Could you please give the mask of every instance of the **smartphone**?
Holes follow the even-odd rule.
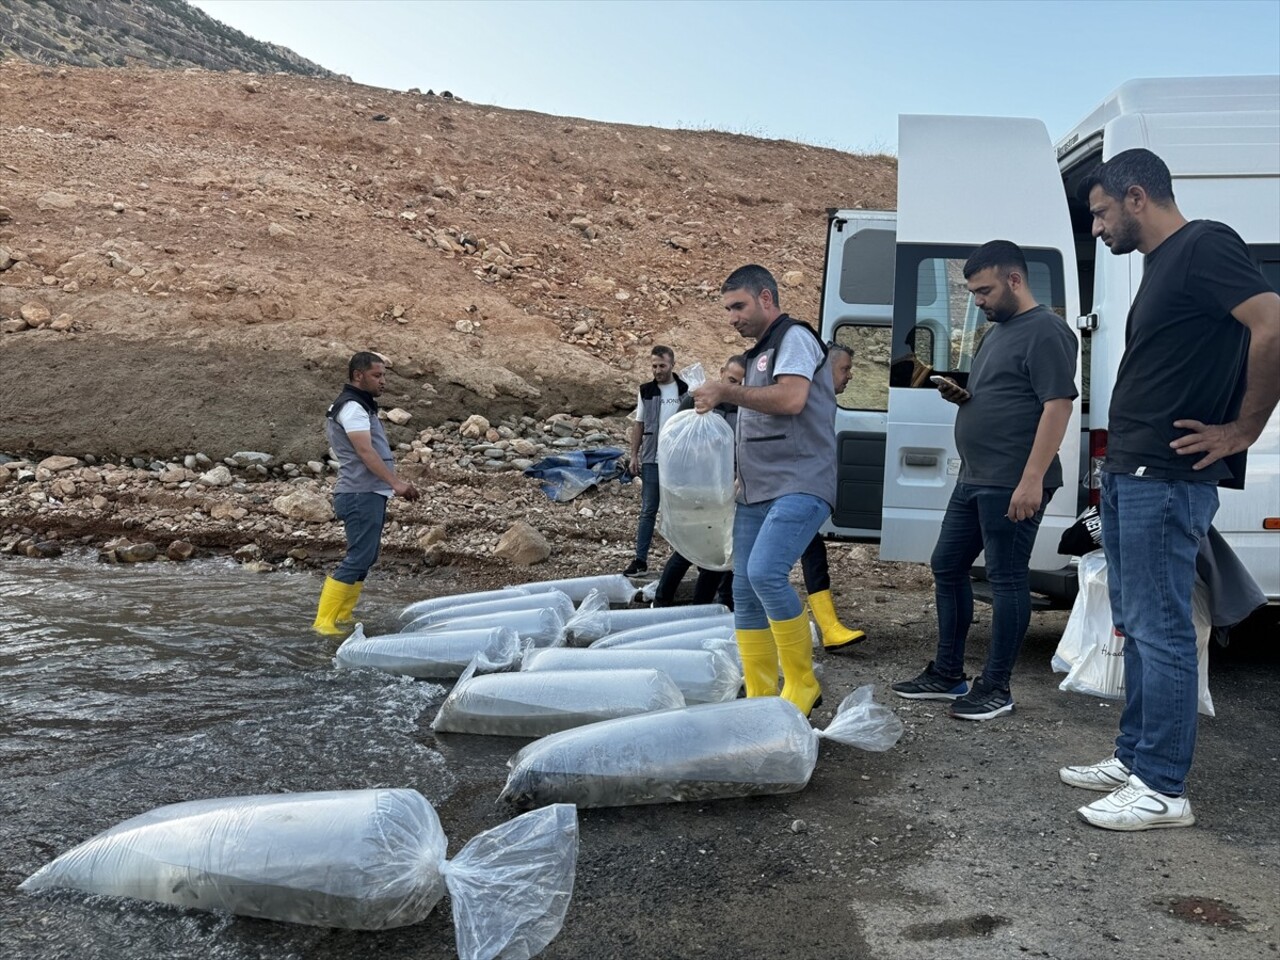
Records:
[[[960,389],[959,385],[949,378],[939,375],[934,375],[929,377],[930,382],[937,386],[940,386],[944,384]]]

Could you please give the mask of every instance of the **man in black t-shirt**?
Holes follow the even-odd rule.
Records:
[[[1100,165],[1080,189],[1093,218],[1093,233],[1115,254],[1144,253],[1143,277],[1126,322],[1126,340],[1109,411],[1107,457],[1103,467],[1101,517],[1113,621],[1124,640],[1125,703],[1113,757],[1098,763],[1060,769],[1060,778],[1069,785],[1110,793],[1077,811],[1085,821],[1101,828],[1126,831],[1191,825],[1196,821],[1184,793],[1195,744],[1198,688],[1196,636],[1190,609],[1197,551],[1218,507],[1218,486],[1242,488],[1245,451],[1259,437],[1280,395],[1280,296],[1268,286],[1239,236],[1227,226],[1209,220],[1186,221],[1175,204],[1169,170],[1161,159],[1146,149],[1132,149]]]

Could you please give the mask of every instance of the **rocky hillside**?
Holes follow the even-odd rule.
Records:
[[[106,66],[200,67],[214,70],[277,71],[332,78],[331,72],[283,47],[257,40],[223,24],[182,0],[0,0],[0,59],[8,54],[33,63],[49,65]]]
[[[894,207],[894,160],[706,131],[678,131],[581,121],[316,78],[212,72],[39,67],[6,59],[0,69],[0,358],[9,374],[0,383],[0,453],[159,457],[261,450],[299,463],[324,456],[320,413],[345,376],[345,361],[355,349],[377,348],[394,364],[386,404],[411,414],[395,439],[408,443],[424,429],[479,413],[493,420],[564,413],[606,416],[626,409],[655,342],[674,345],[680,361],[716,365],[743,345],[724,320],[717,287],[742,262],[766,263],[784,280],[783,305],[802,317],[817,314],[827,206]]]

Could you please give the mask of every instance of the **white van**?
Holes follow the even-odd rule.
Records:
[[[1127,312],[1142,275],[1142,255],[1115,256],[1091,237],[1087,206],[1076,199],[1077,186],[1095,163],[1127,149],[1145,146],[1161,156],[1171,169],[1177,203],[1186,216],[1224,221],[1242,236],[1273,287],[1280,289],[1280,76],[1134,80],[1122,86],[1055,146],[1040,120],[906,115],[900,118],[898,212],[830,210],[820,323],[824,335],[855,349],[854,381],[838,400],[839,497],[825,534],[838,538],[880,542],[881,559],[928,562],[960,465],[953,438],[954,410],[928,381],[929,373],[966,374],[988,323],[968,294],[960,268],[974,248],[991,239],[1014,240],[1026,252],[1033,293],[1073,325],[1081,335],[1080,392],[1067,433],[1060,455],[1066,483],[1047,508],[1032,559],[1032,590],[1053,603],[1068,603],[1076,591],[1075,563],[1056,551],[1061,534],[1097,495],[1098,466],[1105,453],[1108,408],[1123,347]],[[1215,523],[1273,602],[1280,599],[1280,415],[1275,414],[1249,453],[1245,490],[1223,490]]]

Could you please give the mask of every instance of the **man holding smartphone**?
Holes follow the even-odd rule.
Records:
[[[1037,303],[1029,287],[1027,263],[1018,245],[998,239],[984,244],[966,262],[963,273],[975,302],[992,324],[975,354],[966,389],[944,377],[931,378],[945,399],[958,405],[954,434],[962,465],[931,560],[938,618],[938,641],[935,659],[916,678],[891,685],[901,698],[951,700],[953,718],[984,721],[1014,711],[1010,675],[1030,620],[1029,562],[1044,508],[1063,481],[1058,453],[1073,406],[1078,345],[1074,334],[1061,317]],[[984,670],[970,687],[963,671],[965,645],[974,610],[969,569],[983,550],[994,597],[990,647]]]

